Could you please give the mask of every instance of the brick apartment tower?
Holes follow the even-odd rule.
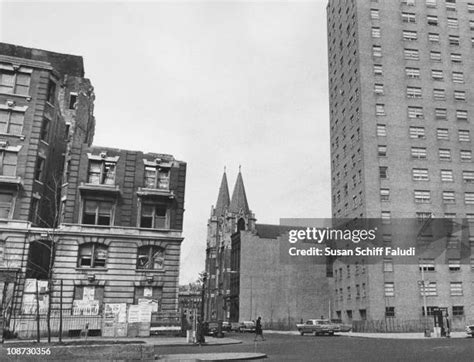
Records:
[[[474,218],[474,165],[472,161],[474,126],[474,1],[461,0],[329,0],[327,9],[331,145],[332,213],[334,218],[381,218],[386,220],[396,218]],[[421,269],[419,265],[397,265],[397,259],[385,259],[383,263],[375,265],[345,265],[338,260],[334,265],[335,289],[333,293],[334,309],[339,317],[345,320],[421,319],[423,314],[423,299],[420,287]],[[428,314],[436,307],[447,308],[456,327],[474,319],[472,275],[474,265],[460,262],[455,243],[452,250],[437,258],[424,260]],[[396,246],[397,235],[387,235],[387,242]]]

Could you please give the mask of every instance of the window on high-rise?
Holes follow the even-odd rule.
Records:
[[[380,179],[388,179],[388,167],[386,166],[379,166],[379,175]]]
[[[423,107],[415,106],[409,106],[408,109],[408,118],[413,119],[422,119],[423,117]]]
[[[431,72],[432,79],[440,81],[443,80],[443,72],[442,70],[432,69]]]
[[[468,183],[474,183],[474,171],[470,171],[464,170],[462,172],[463,182]]]
[[[381,36],[380,27],[372,27],[371,32],[372,38],[380,38]]]
[[[413,158],[422,159],[426,159],[427,155],[427,151],[425,147],[411,147],[411,157]]]
[[[432,61],[439,62],[441,61],[441,52],[439,51],[430,51],[430,58]]]
[[[461,142],[470,142],[470,131],[468,130],[458,130],[458,140]]]
[[[403,38],[403,40],[409,41],[413,41],[417,40],[417,32],[415,31],[407,30],[403,30],[402,36]]]
[[[427,17],[427,21],[428,25],[430,25],[437,26],[438,24],[438,17],[434,15],[428,15]]]
[[[433,43],[439,43],[440,39],[439,33],[428,33],[428,40]]]
[[[467,110],[456,110],[456,120],[459,121],[467,121],[468,117],[468,113]]]
[[[394,282],[385,282],[384,285],[384,293],[385,297],[392,297],[395,295],[394,286]]]
[[[410,138],[419,139],[424,139],[425,137],[425,131],[424,127],[419,127],[411,126],[409,130]]]
[[[384,85],[379,83],[375,83],[377,84],[374,84],[374,93],[377,95],[383,95],[384,93]]]
[[[462,296],[463,294],[463,287],[462,282],[450,282],[450,295],[453,296]]]
[[[390,190],[387,188],[381,188],[380,191],[380,200],[383,201],[389,201],[390,197]]]
[[[381,157],[386,157],[387,155],[387,146],[385,145],[378,145],[378,156]]]
[[[380,45],[373,45],[373,48],[372,53],[374,57],[381,57],[382,55],[382,49]]]
[[[449,18],[448,16],[447,20],[447,24],[448,28],[450,28],[457,29],[459,25],[458,23],[458,19],[456,18]]]
[[[453,172],[452,170],[448,170],[444,169],[443,171],[443,168],[440,172],[441,177],[441,181],[444,182],[452,182],[454,181]]]
[[[436,8],[437,4],[437,0],[425,0],[426,2],[426,6],[430,8]]]
[[[452,74],[452,79],[454,83],[464,83],[464,77],[463,72],[457,71],[453,71]]]
[[[469,3],[467,4],[468,12],[470,13],[474,13],[474,3]]]
[[[408,85],[406,93],[408,98],[422,98],[422,91],[421,87],[417,87],[409,86]]]
[[[462,59],[461,54],[457,53],[451,53],[450,56],[452,62],[455,63],[461,63],[462,61]]]
[[[449,140],[449,132],[447,128],[437,128],[437,133],[436,133],[438,141],[439,140]]]
[[[466,93],[465,91],[455,90],[454,91],[454,99],[457,101],[465,101],[466,99]]]
[[[442,161],[451,161],[451,150],[449,149],[439,149],[438,152],[439,156],[439,160]]]
[[[376,132],[377,136],[381,137],[385,137],[387,135],[386,126],[387,125],[381,124],[377,124]]]
[[[472,160],[472,151],[470,150],[460,150],[460,158],[462,162],[467,162]]]
[[[110,201],[101,200],[85,199],[83,205],[82,224],[103,225],[111,225],[113,218],[114,204]]]
[[[452,309],[452,315],[457,317],[464,316],[464,306],[453,306]]]
[[[447,120],[447,109],[445,108],[435,108],[435,119],[438,120]]]
[[[379,14],[379,10],[377,9],[370,9],[370,18],[376,20],[374,19],[379,19],[380,15]]]
[[[455,202],[455,192],[453,191],[443,191],[442,194],[442,199],[444,204],[454,204]]]
[[[424,258],[419,260],[419,271],[425,271],[423,272],[431,271],[435,271],[435,260],[430,258]]]
[[[404,51],[404,56],[406,60],[419,60],[419,50],[417,49],[411,49],[405,48]]]
[[[465,192],[464,196],[464,200],[466,204],[474,204],[474,192]]]
[[[445,100],[446,98],[446,96],[445,89],[441,89],[439,88],[437,89],[433,89],[433,98],[436,100]]]
[[[377,75],[382,76],[383,74],[383,68],[381,64],[374,64],[373,71],[374,69],[374,75]]]
[[[416,17],[415,13],[406,12],[402,12],[402,21],[406,23],[415,23],[416,21]]]
[[[418,181],[428,181],[429,179],[428,173],[428,169],[424,168],[413,168],[412,171],[412,176],[413,180]]]
[[[430,191],[428,190],[415,190],[414,193],[414,199],[416,203],[429,203],[431,202],[431,198]]]
[[[454,46],[458,46],[460,45],[460,41],[459,36],[453,35],[449,35],[449,45]]]
[[[405,73],[407,77],[407,78],[418,79],[420,78],[420,69],[418,68],[410,67],[406,67],[405,69]]]
[[[376,104],[375,107],[376,115],[378,116],[382,116],[386,115],[385,110],[385,105],[383,104]]]

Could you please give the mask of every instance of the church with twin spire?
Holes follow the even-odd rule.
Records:
[[[232,198],[230,198],[226,171],[224,170],[216,204],[212,207],[208,225],[206,255],[206,261],[207,283],[205,291],[205,308],[204,312],[206,320],[229,320],[230,314],[230,295],[232,271],[231,268],[231,236],[235,233],[242,230],[252,231],[255,230],[255,216],[251,211],[249,207],[246,194],[241,170],[239,165],[239,171],[232,194]]]
[[[207,277],[204,298],[204,321],[217,321],[238,322],[255,320],[261,315],[265,328],[284,329],[292,329],[301,319],[316,318],[322,315],[329,316],[331,308],[329,299],[330,281],[327,277],[325,262],[319,263],[290,260],[284,250],[288,245],[288,232],[293,226],[256,223],[255,214],[250,210],[243,181],[242,173],[240,167],[231,197],[229,191],[226,170],[222,177],[216,204],[212,207],[207,226],[206,263]]]

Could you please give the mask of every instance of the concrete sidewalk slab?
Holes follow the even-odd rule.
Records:
[[[154,337],[138,338],[119,338],[97,337],[88,337],[87,339],[71,338],[64,338],[60,345],[57,337],[51,339],[54,344],[63,346],[84,345],[92,346],[97,345],[130,344],[142,344],[162,346],[192,346],[195,344],[187,342],[186,338],[180,337],[152,336]],[[205,346],[239,344],[243,342],[240,340],[229,338],[211,338],[206,338]],[[16,346],[19,345],[30,346],[39,344],[34,340],[5,340],[4,345]],[[42,339],[39,345],[48,345],[46,339]]]
[[[267,357],[267,355],[263,353],[201,353],[197,354],[176,354],[162,355],[158,356],[158,360],[165,361],[184,361],[188,362],[195,361],[213,361],[236,360],[254,360],[263,359]]]

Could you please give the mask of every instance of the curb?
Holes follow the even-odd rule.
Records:
[[[267,355],[263,353],[202,353],[200,354],[175,354],[161,355],[155,356],[155,360],[168,361],[208,361],[243,360],[254,360],[263,359],[267,358]]]

